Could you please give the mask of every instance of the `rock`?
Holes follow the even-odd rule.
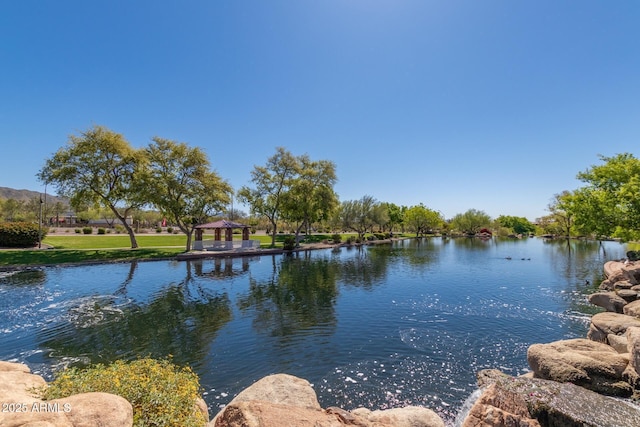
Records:
[[[640,285],[634,285],[629,289],[637,291],[638,292],[640,292]]]
[[[373,426],[382,425],[400,427],[444,427],[445,425],[442,419],[433,411],[424,407],[412,406],[383,410],[377,410],[373,411],[363,408],[358,408],[351,413],[365,420]]]
[[[499,385],[496,389],[498,395],[504,391],[519,395],[526,403],[530,416],[544,426],[579,426],[620,427],[640,425],[640,408],[622,400],[604,396],[573,384],[555,382],[536,378],[514,377],[496,371],[492,373],[483,375],[485,383],[492,381]],[[494,405],[500,401],[493,400]],[[491,426],[496,424],[483,424]],[[519,424],[512,424],[515,427]]]
[[[640,319],[627,315],[608,312],[602,312],[592,316],[590,328],[587,335],[587,338],[594,341],[607,342],[607,334],[623,335],[626,331],[628,327],[636,326],[640,326]]]
[[[640,318],[640,300],[636,300],[628,304],[623,307],[623,313],[626,315],[638,318]]]
[[[628,359],[606,344],[584,339],[572,339],[545,344],[535,344],[529,347],[527,354],[527,360],[536,378],[540,378],[565,383],[572,383],[600,393],[614,396],[629,397],[633,391],[631,386],[623,378],[623,374],[628,364]]]
[[[107,393],[82,393],[62,399],[47,401],[47,403],[52,404],[59,403],[59,408],[69,408],[65,415],[74,427],[91,427],[96,426],[107,427],[114,426],[112,427],[133,426],[133,409],[130,403],[125,399],[119,396]]]
[[[629,353],[629,365],[634,369],[636,373],[640,375],[640,328],[636,327],[632,327],[627,329],[626,333],[626,337],[628,342],[627,346]]]
[[[309,408],[314,409],[322,409],[317,399],[317,395],[309,382],[303,379],[287,374],[274,374],[261,379],[239,393],[230,403],[244,402],[249,401],[263,401],[278,404]]]
[[[622,336],[611,334],[607,335],[607,340],[610,346],[620,354],[624,354],[629,352],[627,347],[628,343],[626,336]]]
[[[623,307],[627,304],[626,300],[619,296],[618,296],[616,292],[608,291],[610,292],[597,292],[588,296],[588,301],[593,304],[601,307],[610,312],[621,313],[623,312]]]
[[[504,388],[498,383],[494,383],[489,386],[471,408],[461,427],[499,427],[506,426],[529,427],[540,427],[539,422],[531,417],[525,400],[518,394]]]
[[[371,411],[361,408],[351,412],[338,408],[321,409],[314,390],[307,381],[290,375],[276,374],[261,379],[237,395],[207,426],[212,427],[273,427],[285,425],[295,427],[328,427],[350,425],[365,427],[444,427],[444,423],[440,417],[429,409],[420,407],[410,407],[393,409],[382,411]]]
[[[42,377],[32,374],[26,365],[6,362],[0,362],[0,401],[4,404],[15,404],[19,405],[20,412],[14,411],[1,413],[0,426],[57,427],[88,427],[92,426],[111,427],[125,427],[133,425],[133,410],[131,404],[122,397],[105,393],[87,393],[75,395],[68,398],[44,401],[38,398],[32,390],[41,388],[47,384]]]
[[[620,289],[616,291],[617,295],[623,299],[628,303],[635,301],[638,297],[638,293],[637,292],[630,289]]]
[[[604,270],[607,279],[613,282],[627,281],[633,285],[640,284],[640,263],[634,263],[628,264],[618,261],[610,261],[605,263]]]
[[[602,281],[599,287],[600,290],[607,291],[613,291],[614,289],[614,283],[609,280],[610,279],[606,279]]]
[[[330,408],[323,410],[306,407],[278,404],[256,400],[254,401],[242,401],[228,404],[216,417],[215,423],[210,423],[209,427],[279,427],[283,426],[294,427],[337,427],[349,425],[363,427],[445,427],[444,423],[433,411],[419,407],[410,407],[393,409],[382,411],[371,411],[361,408],[352,412],[349,412],[339,408]]]
[[[613,290],[620,290],[624,289],[626,290],[630,289],[635,286],[637,286],[638,285],[633,285],[627,281],[621,281],[613,283]]]

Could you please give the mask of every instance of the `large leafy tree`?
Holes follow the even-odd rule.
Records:
[[[407,207],[405,206],[399,206],[393,203],[385,202],[385,203],[380,204],[386,208],[387,216],[388,220],[385,225],[389,231],[393,232],[396,227],[403,225],[404,217]]]
[[[421,204],[414,206],[407,209],[404,215],[404,223],[407,229],[416,233],[416,237],[439,228],[441,227],[444,222],[442,215],[438,212],[430,209]]]
[[[592,166],[585,171],[578,174],[578,178],[587,184],[577,191],[578,197],[576,203],[579,212],[576,216],[576,222],[586,229],[600,235],[608,235],[606,233],[617,233],[621,238],[637,237],[640,233],[640,161],[628,152],[611,157],[599,156],[604,163],[596,166]]]
[[[309,232],[312,224],[327,219],[336,207],[338,203],[338,199],[333,187],[337,180],[334,163],[326,160],[312,161],[306,154],[297,158],[297,175],[291,179],[288,190],[282,195],[282,207],[283,219],[296,224],[296,242],[300,231],[305,226]]]
[[[186,250],[190,251],[193,232],[197,225],[205,222],[212,215],[222,210],[229,203],[232,192],[232,187],[216,173],[210,170],[211,166],[206,154],[197,147],[190,147],[186,144],[156,137],[146,150],[149,165],[146,177],[146,199],[183,232],[187,235]]]
[[[278,222],[281,217],[285,195],[290,189],[300,169],[299,160],[283,147],[278,147],[275,154],[268,159],[265,166],[255,166],[251,174],[251,181],[254,187],[243,186],[237,194],[239,199],[250,206],[252,214],[265,217],[270,221],[272,235],[272,246],[275,246]]]
[[[495,221],[501,226],[510,229],[513,233],[518,234],[526,234],[531,233],[535,231],[535,227],[527,218],[523,217],[512,216],[504,215],[500,215]]]
[[[451,227],[463,233],[471,235],[478,233],[481,229],[490,227],[492,218],[483,211],[472,209],[469,210],[454,217],[451,222]]]
[[[351,200],[342,202],[339,209],[338,213],[343,229],[355,231],[358,235],[359,240],[362,240],[365,233],[372,228],[376,221],[376,207],[380,205],[373,196],[366,195],[358,200]]]
[[[77,135],[70,136],[67,145],[56,152],[51,158],[47,159],[45,165],[38,173],[38,177],[41,182],[54,185],[59,195],[68,197],[73,207],[84,206],[104,207],[110,209],[129,234],[132,249],[138,247],[134,231],[128,221],[131,212],[143,203],[140,196],[141,184],[140,179],[145,169],[145,157],[143,151],[134,149],[122,135],[101,126],[94,127]]]

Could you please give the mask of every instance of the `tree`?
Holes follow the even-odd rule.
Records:
[[[282,211],[283,196],[290,189],[293,179],[298,173],[299,168],[297,159],[292,154],[282,147],[277,147],[275,155],[269,158],[265,166],[255,166],[251,174],[251,181],[254,185],[254,189],[243,185],[237,195],[241,201],[250,205],[251,213],[268,218],[272,228],[272,246],[275,246],[275,240],[277,233],[277,227]]]
[[[84,205],[108,208],[120,221],[129,235],[132,249],[138,247],[134,231],[127,220],[132,211],[143,204],[140,197],[140,176],[144,173],[145,163],[144,153],[131,147],[122,135],[101,126],[94,127],[77,135],[70,136],[67,146],[59,149],[51,158],[47,159],[45,165],[38,173],[38,178],[42,182],[56,186],[58,194],[69,197],[73,207]]]
[[[599,234],[606,232],[611,233],[616,233],[622,237],[638,236],[640,232],[640,161],[628,152],[611,157],[599,156],[604,164],[596,166],[592,166],[585,171],[578,174],[577,178],[586,183],[586,187],[580,189],[576,202],[577,207],[581,209],[577,219],[580,225],[592,230]],[[598,227],[594,227],[598,221],[608,223]]]
[[[343,228],[344,229],[355,231],[358,235],[358,238],[361,242],[365,233],[372,227],[375,222],[375,209],[378,203],[372,196],[366,195],[361,198],[362,199],[346,201],[341,204],[338,214]]]
[[[405,213],[404,218],[404,223],[408,230],[415,232],[417,237],[433,230],[441,227],[444,222],[444,220],[439,212],[430,209],[421,204],[408,208]]]
[[[518,234],[526,234],[531,233],[535,231],[535,226],[527,219],[523,217],[500,215],[495,221],[501,226],[510,229],[513,233]]]
[[[451,227],[461,232],[469,235],[473,235],[479,232],[482,228],[486,228],[490,227],[491,219],[485,212],[474,209],[470,209],[464,213],[455,215],[451,222]]]
[[[386,226],[390,232],[394,231],[395,227],[400,226],[403,222],[405,213],[407,209],[406,206],[399,206],[393,203],[386,202],[381,204],[386,208],[388,220]]]
[[[300,231],[305,226],[310,233],[310,228],[313,223],[327,219],[338,204],[338,199],[333,187],[336,181],[335,164],[328,160],[312,161],[306,154],[297,158],[298,166],[298,173],[292,178],[288,190],[282,194],[282,215],[284,219],[296,224],[296,242]]]
[[[191,249],[192,235],[197,225],[203,223],[216,212],[222,211],[229,202],[232,192],[232,187],[216,173],[210,170],[210,163],[205,153],[198,148],[192,148],[186,144],[160,138],[155,136],[152,143],[146,149],[149,164],[146,182],[147,200],[152,204],[187,236],[186,251]]]

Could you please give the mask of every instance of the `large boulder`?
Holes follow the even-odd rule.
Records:
[[[570,383],[559,383],[552,381],[534,378],[518,377],[512,377],[495,370],[480,371],[478,378],[482,378],[481,386],[496,385],[492,393],[499,398],[491,398],[491,404],[508,412],[512,411],[513,394],[519,396],[525,403],[531,418],[535,419],[543,426],[619,427],[640,425],[640,409],[622,400],[607,397]],[[532,424],[490,424],[485,419],[485,424],[469,424],[473,426],[527,426]],[[503,407],[503,400],[509,405]],[[523,407],[518,405],[519,411]],[[506,398],[500,398],[503,394]]]
[[[613,348],[605,344],[585,339],[572,339],[545,344],[535,344],[529,347],[527,354],[527,359],[535,377],[563,383],[572,383],[603,394],[627,397],[631,395],[633,390],[630,384],[624,380],[623,375],[628,364],[628,358],[620,354]]]
[[[358,416],[374,426],[382,425],[386,426],[405,427],[444,427],[445,425],[442,419],[433,411],[424,407],[414,406],[409,406],[401,408],[396,408],[385,410],[377,410],[373,411],[363,408],[359,408],[353,411],[352,414]]]
[[[603,308],[608,312],[623,313],[623,308],[628,302],[620,296],[615,292],[609,291],[611,292],[597,292],[588,296],[588,301],[592,304],[596,305]]]
[[[273,427],[286,425],[293,427],[335,427],[349,425],[364,427],[444,427],[444,423],[440,417],[429,409],[420,407],[410,407],[378,411],[371,411],[361,408],[351,412],[338,408],[328,408],[324,411],[319,405],[315,392],[308,381],[287,374],[276,374],[261,379],[237,395],[207,426],[212,427]]]
[[[605,263],[604,268],[604,272],[608,280],[612,282],[627,281],[633,285],[639,284],[640,280],[640,262],[632,262],[610,261]]]
[[[587,334],[587,339],[606,343],[608,334],[622,335],[626,332],[627,328],[636,326],[640,327],[640,319],[630,316],[622,314],[607,312],[594,314],[591,319],[590,329]]]
[[[47,384],[42,377],[31,374],[29,368],[25,365],[7,362],[0,362],[0,402],[7,405],[9,412],[3,412],[0,416],[0,426],[7,427],[89,427],[93,426],[110,427],[125,427],[133,425],[133,410],[131,404],[122,397],[105,393],[87,393],[75,395],[68,398],[44,401],[37,397],[36,390]]]
[[[529,427],[540,427],[539,422],[531,417],[526,402],[523,397],[518,394],[506,389],[499,384],[495,383],[488,386],[471,408],[467,416],[462,423],[462,427],[501,427],[506,426]]]
[[[628,304],[623,307],[623,314],[634,317],[639,318],[640,318],[640,300],[636,300]]]

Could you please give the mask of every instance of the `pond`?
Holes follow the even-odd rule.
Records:
[[[241,390],[267,374],[282,372],[305,378],[313,384],[322,406],[387,408],[410,404],[428,406],[451,424],[466,398],[476,389],[476,371],[495,367],[514,376],[528,371],[526,352],[530,344],[586,336],[590,315],[600,310],[586,302],[585,295],[594,291],[602,279],[602,266],[607,260],[624,258],[625,246],[616,242],[552,241],[534,238],[520,240],[431,238],[403,240],[391,244],[301,252],[288,255],[182,261],[164,261],[47,268],[0,276],[0,360],[23,362],[49,380],[62,367],[146,356],[168,357],[178,364],[189,364],[200,377],[205,399],[213,415]]]

